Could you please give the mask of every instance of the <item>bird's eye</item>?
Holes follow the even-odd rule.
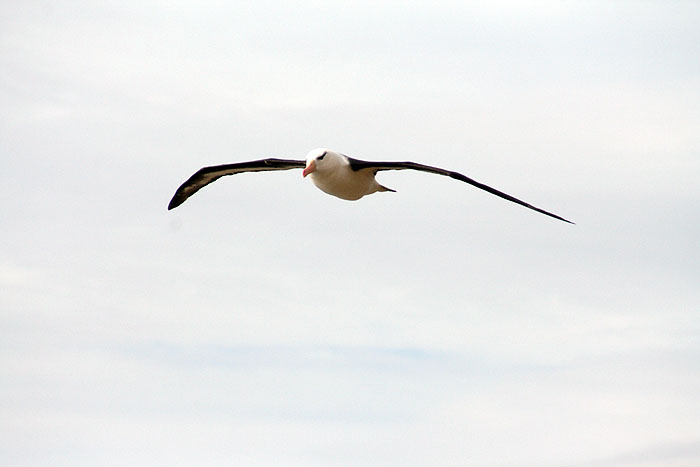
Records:
[[[321,160],[325,157],[326,153],[325,151],[323,154],[317,157],[317,160]]]

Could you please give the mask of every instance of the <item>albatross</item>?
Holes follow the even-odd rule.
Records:
[[[169,211],[179,206],[200,189],[224,176],[248,172],[275,171],[294,169],[303,169],[302,176],[309,177],[316,187],[326,193],[345,200],[357,200],[367,195],[379,192],[396,192],[378,183],[375,177],[379,171],[390,170],[414,170],[446,176],[464,182],[507,200],[559,220],[573,224],[573,222],[486,185],[457,172],[409,161],[398,162],[392,161],[382,162],[358,160],[325,148],[319,148],[309,152],[304,160],[269,158],[251,161],[204,167],[197,171],[178,188],[168,206]]]

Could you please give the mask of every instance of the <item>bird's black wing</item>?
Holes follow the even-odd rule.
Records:
[[[187,199],[203,187],[215,181],[221,177],[246,172],[285,170],[300,168],[305,168],[306,161],[269,158],[260,160],[236,163],[206,167],[202,168],[195,173],[178,188],[168,206],[168,210],[178,207]]]
[[[541,213],[562,221],[573,224],[574,223],[557,215],[539,208],[470,178],[460,173],[444,169],[407,161],[403,162],[380,162],[364,161],[351,158],[347,158],[353,171],[365,170],[365,169],[377,171],[386,170],[404,170],[408,169],[421,171],[450,177],[464,182],[486,191],[507,200]]]

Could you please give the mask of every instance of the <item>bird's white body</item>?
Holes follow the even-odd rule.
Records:
[[[324,148],[319,148],[309,152],[306,157],[307,166],[303,174],[310,177],[315,186],[326,193],[345,200],[357,200],[367,195],[380,191],[393,191],[379,184],[376,180],[374,171],[366,169],[356,171],[352,170],[347,156]]]

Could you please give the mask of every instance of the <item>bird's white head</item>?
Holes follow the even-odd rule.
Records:
[[[325,148],[318,148],[309,152],[306,157],[306,166],[302,173],[304,177],[315,172],[317,175],[327,173],[343,163],[343,159],[341,155]]]

